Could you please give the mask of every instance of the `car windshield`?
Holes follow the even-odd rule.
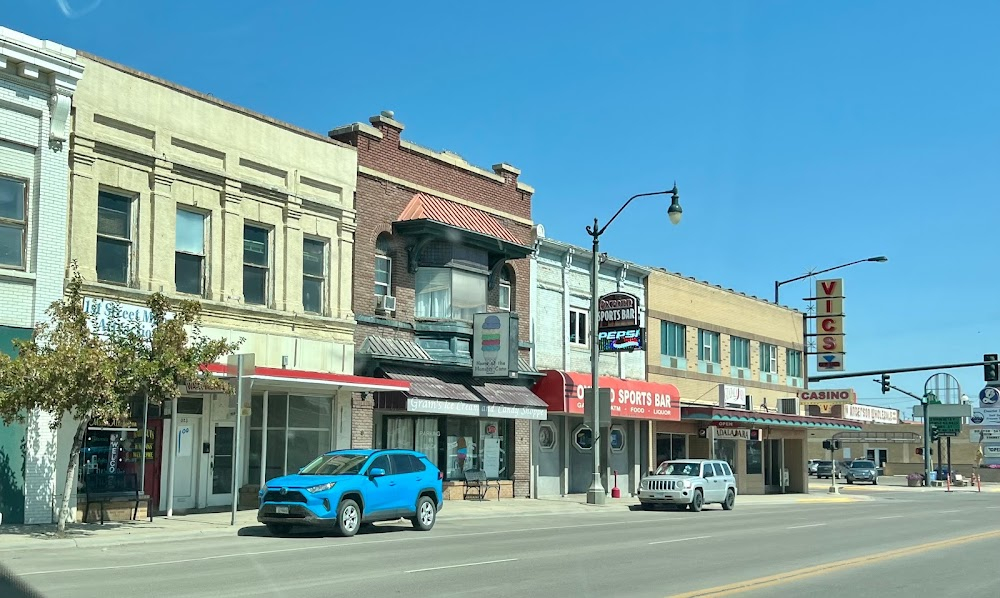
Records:
[[[870,461],[856,461],[851,464],[851,468],[874,468],[875,466],[874,462]]]
[[[700,472],[700,464],[688,462],[665,462],[660,465],[656,471],[656,475],[698,476]]]
[[[319,456],[301,470],[300,474],[311,475],[357,475],[368,458],[368,455],[362,454],[337,453],[335,454],[327,454]]]

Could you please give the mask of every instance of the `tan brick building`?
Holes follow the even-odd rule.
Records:
[[[173,298],[201,300],[206,335],[243,340],[240,352],[254,354],[253,388],[242,417],[230,396],[191,393],[167,411],[151,410],[145,484],[163,510],[231,504],[233,493],[231,471],[239,470],[240,487],[255,507],[257,486],[265,480],[297,470],[323,451],[351,446],[351,390],[405,387],[409,385],[354,377],[354,321],[351,309],[357,152],[349,146],[94,56],[85,55],[86,84],[78,89],[72,123],[69,259],[77,263],[85,283],[86,305],[103,327],[120,316],[145,321],[144,301],[157,290]],[[133,427],[124,430],[95,428],[90,434],[81,473],[138,470],[141,404]],[[168,468],[159,456],[176,454],[172,495],[168,497]],[[239,455],[234,453],[235,425],[240,425],[243,438]],[[177,447],[161,440],[179,438]]]
[[[664,270],[653,270],[647,280],[647,380],[677,386],[682,407],[680,422],[656,422],[655,437],[647,441],[653,462],[682,457],[727,459],[738,474],[740,492],[757,494],[767,492],[806,492],[807,431],[812,428],[852,429],[857,425],[838,419],[801,416],[797,398],[807,376],[804,349],[804,313]]]
[[[499,478],[503,496],[529,495],[531,419],[545,419],[545,404],[528,390],[538,375],[529,364],[530,302],[529,263],[534,237],[531,210],[532,188],[519,180],[520,170],[502,162],[488,170],[470,164],[455,153],[428,149],[402,138],[403,125],[388,111],[362,122],[331,130],[330,136],[358,148],[357,224],[353,307],[358,325],[356,337],[357,373],[410,383],[410,391],[358,394],[353,405],[354,446],[412,449],[425,453],[445,474],[446,498],[461,498],[467,470],[482,469],[489,478]],[[488,355],[475,340],[474,321],[477,313],[492,314],[497,326],[509,318],[513,334],[502,340],[509,369],[499,378],[473,377],[473,363],[480,364]]]

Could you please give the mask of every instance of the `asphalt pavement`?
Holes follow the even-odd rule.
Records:
[[[852,596],[989,595],[996,587],[984,582],[984,567],[969,565],[976,555],[995,554],[1000,545],[1000,493],[874,492],[868,501],[748,502],[727,513],[714,505],[701,513],[592,508],[554,512],[511,512],[496,517],[441,518],[432,532],[416,532],[407,524],[384,524],[350,539],[314,534],[274,539],[260,526],[246,525],[237,536],[211,536],[167,542],[97,547],[57,547],[47,550],[1,550],[0,561],[45,596],[78,598],[140,595],[144,598],[286,596],[296,597],[426,595],[622,596],[723,595],[738,593],[756,596],[837,594],[845,589],[845,579],[862,578],[865,584],[849,584]]]

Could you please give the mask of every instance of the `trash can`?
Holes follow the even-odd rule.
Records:
[[[930,482],[935,482],[937,479],[937,472],[936,470],[932,470],[931,472],[930,470]]]

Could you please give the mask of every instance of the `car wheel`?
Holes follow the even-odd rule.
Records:
[[[689,506],[690,510],[694,512],[700,512],[704,505],[704,497],[702,492],[700,489],[695,491],[692,501]]]
[[[847,479],[846,477],[846,483],[849,484],[853,484],[853,479],[848,477]]]
[[[730,489],[727,492],[726,498],[722,504],[723,509],[728,511],[733,509],[735,504],[735,500],[736,496],[734,490]]]
[[[433,528],[436,518],[436,508],[430,497],[422,496],[417,503],[416,514],[411,520],[413,527],[421,531],[428,531]]]
[[[357,503],[351,499],[345,499],[339,504],[337,515],[337,530],[339,534],[345,537],[350,537],[355,535],[359,530],[361,523],[361,512]]]
[[[872,482],[873,485],[877,485],[878,483],[878,479],[879,478],[875,477]]]
[[[269,533],[273,536],[279,537],[288,535],[291,530],[291,525],[287,524],[280,524],[273,523],[269,524],[266,524]]]

